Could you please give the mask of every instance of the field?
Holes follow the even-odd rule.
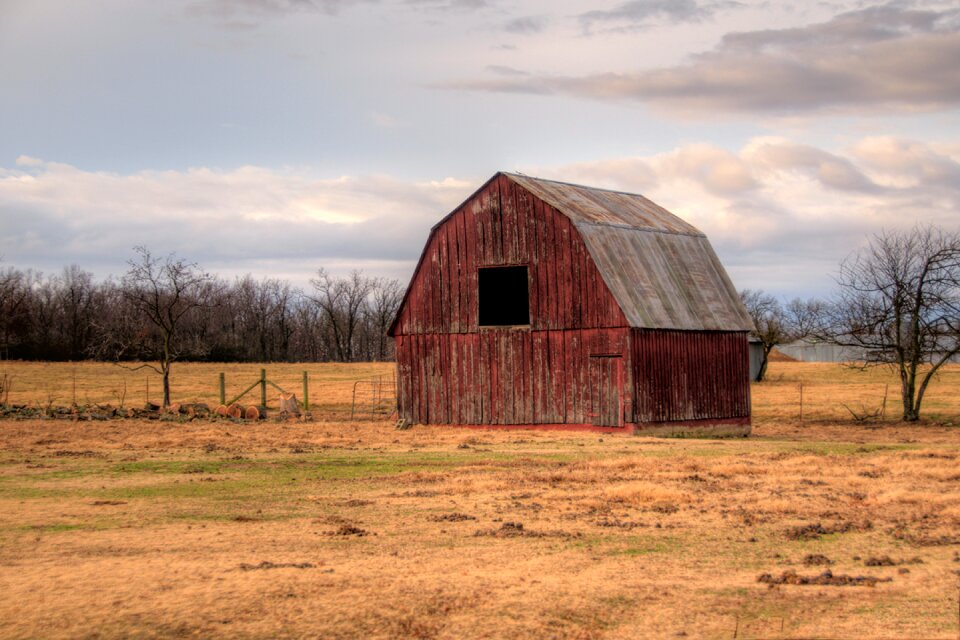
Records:
[[[960,626],[960,366],[945,371],[930,392],[925,425],[897,424],[897,385],[888,371],[778,362],[771,364],[771,381],[753,386],[755,434],[748,439],[710,440],[653,439],[607,434],[421,427],[395,432],[391,422],[347,421],[354,379],[390,374],[390,365],[268,365],[269,377],[297,392],[302,370],[309,370],[315,420],[306,422],[0,420],[0,637],[125,637],[538,638],[736,637],[741,638],[958,638]],[[14,376],[9,402],[46,405],[107,402],[139,406],[145,401],[146,376],[95,363],[59,364],[0,363],[0,372]],[[183,365],[174,370],[174,400],[216,402],[218,372],[225,369],[231,394],[258,378],[260,365]],[[880,409],[887,390],[885,420],[857,422],[852,416]],[[152,379],[151,399],[158,400],[159,381]]]

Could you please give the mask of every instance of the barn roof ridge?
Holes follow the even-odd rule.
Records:
[[[693,236],[705,237],[704,233],[693,225],[641,194],[594,187],[506,172],[498,172],[513,183],[525,189],[552,206],[577,225],[586,223],[609,227],[650,231],[661,231]]]
[[[600,187],[565,181],[539,177],[540,176],[533,176],[517,172],[501,171],[499,173],[503,175],[541,182],[545,182],[584,189],[592,191],[600,191],[622,195],[646,197],[636,192]]]
[[[579,228],[588,226],[617,228],[627,230],[646,233],[656,233],[672,235],[695,237],[706,237],[702,232],[695,233],[645,227],[638,227],[626,224],[609,223],[603,222],[575,221],[575,226]]]

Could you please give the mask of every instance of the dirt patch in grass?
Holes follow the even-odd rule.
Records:
[[[363,537],[376,534],[372,534],[368,531],[354,525],[344,524],[333,531],[325,532],[324,535],[331,536],[344,536]]]
[[[877,557],[870,557],[864,560],[864,566],[873,567],[888,566],[890,567],[908,564],[924,564],[923,558],[915,557],[911,559],[905,559],[895,560],[887,555]]]
[[[827,535],[847,533],[854,531],[858,532],[869,531],[872,527],[872,523],[861,523],[843,522],[824,525],[818,522],[810,524],[800,525],[788,528],[785,533],[786,538],[790,540],[818,540]]]
[[[296,569],[311,569],[317,567],[314,564],[305,562],[299,563],[276,563],[268,561],[263,561],[257,564],[240,563],[239,568],[243,571],[266,570],[291,568]]]
[[[474,521],[476,518],[467,514],[456,512],[452,513],[432,516],[428,519],[433,522],[453,522]]]
[[[854,576],[839,574],[835,574],[829,569],[820,574],[809,576],[799,575],[796,571],[790,570],[784,571],[778,576],[774,576],[768,573],[761,574],[757,579],[758,582],[767,584],[771,586],[782,585],[827,586],[861,586],[874,587],[877,583],[892,582],[892,578],[881,578],[873,576]]]

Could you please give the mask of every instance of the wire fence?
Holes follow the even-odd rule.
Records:
[[[301,408],[318,421],[388,420],[395,410],[394,363],[320,364],[272,363],[266,364],[175,363],[170,375],[171,403],[207,405],[210,409],[233,402],[263,406],[275,413],[279,407],[281,393],[294,394]],[[5,361],[0,364],[0,404],[26,406],[37,408],[105,406],[137,409],[162,403],[163,381],[159,373],[149,368],[136,369],[140,364],[125,367],[96,362],[56,363]]]
[[[309,402],[309,411],[316,421],[391,420],[396,407],[396,380],[394,363],[320,364],[275,363],[261,364],[175,363],[171,375],[171,403],[203,403],[213,408],[249,389],[245,402],[264,405],[274,411],[278,408],[280,389],[295,394],[304,410]],[[780,420],[802,422],[830,421],[843,423],[899,421],[902,411],[899,380],[891,370],[880,368],[862,372],[842,365],[821,363],[773,363],[769,380],[751,385],[753,420]],[[162,376],[149,369],[132,370],[100,362],[56,363],[5,361],[0,362],[0,405],[26,405],[39,408],[104,405],[142,409],[146,403],[158,404],[162,399]],[[922,415],[930,419],[960,422],[960,365],[947,365],[929,386],[923,402]],[[304,395],[304,378],[308,386]]]

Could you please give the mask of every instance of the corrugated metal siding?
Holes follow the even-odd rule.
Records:
[[[479,267],[524,264],[529,265],[531,330],[627,326],[627,321],[616,299],[611,295],[580,234],[569,219],[504,176],[499,176],[450,215],[431,234],[392,331],[393,335],[421,333],[461,333],[477,331],[477,271]]]
[[[398,403],[401,417],[420,424],[588,424],[594,421],[589,361],[592,355],[620,355],[629,358],[629,328],[564,331],[486,330],[476,333],[399,335],[396,340],[398,368]],[[623,382],[624,413],[628,416],[633,414],[628,391],[632,386],[629,369]]]
[[[636,400],[635,422],[665,422],[687,420],[749,417],[750,411],[749,359],[746,332],[688,332],[633,329],[632,340],[634,392]]]
[[[631,327],[695,330],[749,331],[752,327],[752,321],[744,308],[734,287],[706,238],[702,236],[669,234],[591,224],[579,224],[578,229],[609,289],[618,302]]]

